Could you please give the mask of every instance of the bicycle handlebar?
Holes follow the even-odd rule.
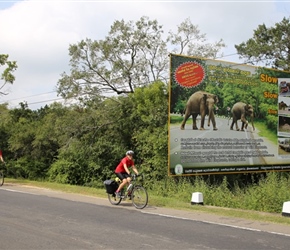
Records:
[[[143,174],[137,174],[139,175],[134,174],[132,175],[131,176],[133,181],[138,180],[136,179],[141,178],[142,181],[144,178]]]

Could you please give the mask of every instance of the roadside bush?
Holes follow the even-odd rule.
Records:
[[[218,184],[213,184],[206,181],[201,177],[183,178],[185,177],[169,177],[164,181],[156,182],[149,187],[150,191],[154,194],[163,197],[187,203],[191,201],[191,196],[193,192],[202,192],[205,205],[250,210],[279,213],[281,212],[283,203],[288,200],[290,200],[290,185],[289,174],[277,173],[272,172],[267,174],[266,178],[261,178],[259,182],[250,184],[242,188],[236,183],[233,187],[229,188],[227,177],[224,177],[222,182]]]

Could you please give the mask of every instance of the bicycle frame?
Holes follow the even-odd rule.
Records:
[[[137,183],[137,178],[139,178],[135,175],[132,175],[131,182],[127,184],[129,185],[127,187],[123,187],[121,191],[121,198],[124,200],[129,197],[132,192],[134,188],[137,184],[136,181]],[[127,190],[130,184],[132,184],[132,188],[131,186],[130,190]],[[141,180],[143,183],[143,177],[142,175]],[[119,183],[120,185],[121,181],[121,179]]]

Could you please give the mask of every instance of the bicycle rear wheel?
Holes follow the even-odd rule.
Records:
[[[1,187],[4,183],[4,172],[2,171],[0,171],[0,185]]]
[[[120,204],[120,203],[122,199],[123,198],[118,197],[114,194],[108,194],[108,198],[110,202],[112,205],[116,205]]]
[[[142,209],[146,207],[148,203],[148,195],[146,189],[142,186],[135,186],[133,190],[131,195],[132,199],[132,202],[134,206],[138,209]]]

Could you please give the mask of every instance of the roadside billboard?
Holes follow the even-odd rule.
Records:
[[[168,171],[169,175],[193,175],[226,174],[277,171],[290,171],[290,72],[280,71],[262,67],[257,67],[223,61],[170,54],[170,91],[168,128],[169,126],[168,154],[169,162]]]

